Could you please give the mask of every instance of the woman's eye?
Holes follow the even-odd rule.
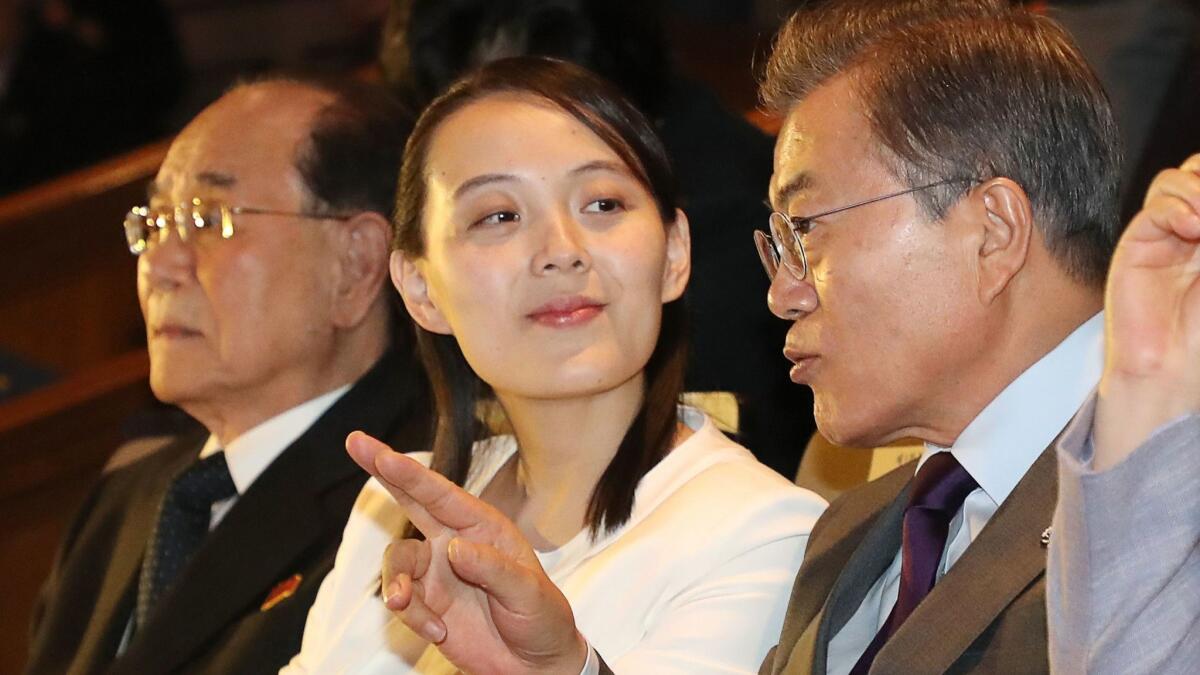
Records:
[[[470,227],[488,227],[516,223],[520,221],[520,214],[510,211],[497,211],[486,216],[474,222]]]
[[[602,198],[590,202],[583,208],[583,212],[588,213],[610,213],[615,212],[624,208],[624,204],[619,199],[613,198]]]

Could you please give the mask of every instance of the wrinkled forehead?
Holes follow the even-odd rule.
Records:
[[[888,173],[878,141],[849,78],[838,77],[823,85],[792,106],[785,117],[775,145],[773,174],[771,179],[769,196],[773,205],[779,209],[799,194],[867,182],[875,182],[881,170]]]
[[[150,188],[151,196],[166,199],[187,199],[193,196],[233,196],[253,200],[259,197],[276,200],[307,193],[295,161],[305,148],[310,134],[313,117],[320,104],[315,92],[306,98],[286,89],[273,87],[241,93],[236,90],[207,109],[187,126],[174,141]]]

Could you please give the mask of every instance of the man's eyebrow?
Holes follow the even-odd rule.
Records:
[[[471,178],[459,185],[452,195],[456,200],[466,193],[472,190],[492,183],[512,181],[517,180],[517,176],[510,174],[484,174]]]
[[[782,209],[796,193],[809,189],[813,184],[813,180],[811,174],[804,172],[800,172],[794,176],[778,189],[774,195],[769,198],[770,203]]]
[[[195,178],[197,182],[205,184],[212,187],[227,188],[234,186],[238,181],[234,176],[218,172],[209,171],[205,171],[197,174]],[[146,194],[148,202],[166,191],[154,178],[146,184]]]
[[[214,187],[226,188],[234,186],[238,181],[234,176],[217,172],[209,171],[203,171],[194,176],[197,181],[208,185]]]

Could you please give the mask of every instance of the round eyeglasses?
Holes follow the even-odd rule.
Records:
[[[138,256],[157,245],[166,237],[169,230],[173,229],[181,241],[200,241],[210,239],[229,239],[234,235],[235,225],[233,216],[242,214],[280,216],[318,220],[348,220],[351,216],[305,212],[295,212],[247,207],[229,206],[219,202],[194,199],[174,207],[156,208],[138,205],[127,212],[124,221],[124,229],[129,250],[133,255]]]
[[[781,264],[798,280],[804,280],[809,272],[807,255],[801,238],[811,231],[815,220],[841,212],[943,185],[976,182],[973,178],[955,178],[940,181],[872,198],[809,216],[796,217],[777,211],[771,213],[768,220],[769,233],[758,229],[754,233],[754,241],[760,260],[769,279],[774,280]]]

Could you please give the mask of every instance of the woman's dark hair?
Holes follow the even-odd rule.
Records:
[[[620,157],[653,197],[663,222],[674,222],[678,195],[674,176],[665,150],[647,119],[610,84],[579,66],[544,57],[517,57],[492,62],[455,83],[447,92],[433,101],[421,115],[407,143],[399,180],[394,220],[394,247],[412,260],[425,255],[422,215],[426,199],[426,160],[433,134],[449,116],[470,104],[496,94],[516,94],[551,103],[584,124]],[[636,488],[642,477],[667,454],[673,441],[686,361],[686,317],[681,299],[665,304],[657,344],[645,368],[643,403],[591,495],[586,519],[593,536],[620,526],[630,518]],[[473,442],[483,434],[477,415],[478,404],[493,397],[489,387],[479,379],[466,361],[455,338],[418,329],[418,345],[434,389],[438,421],[433,447],[432,468],[462,486],[468,474]]]

